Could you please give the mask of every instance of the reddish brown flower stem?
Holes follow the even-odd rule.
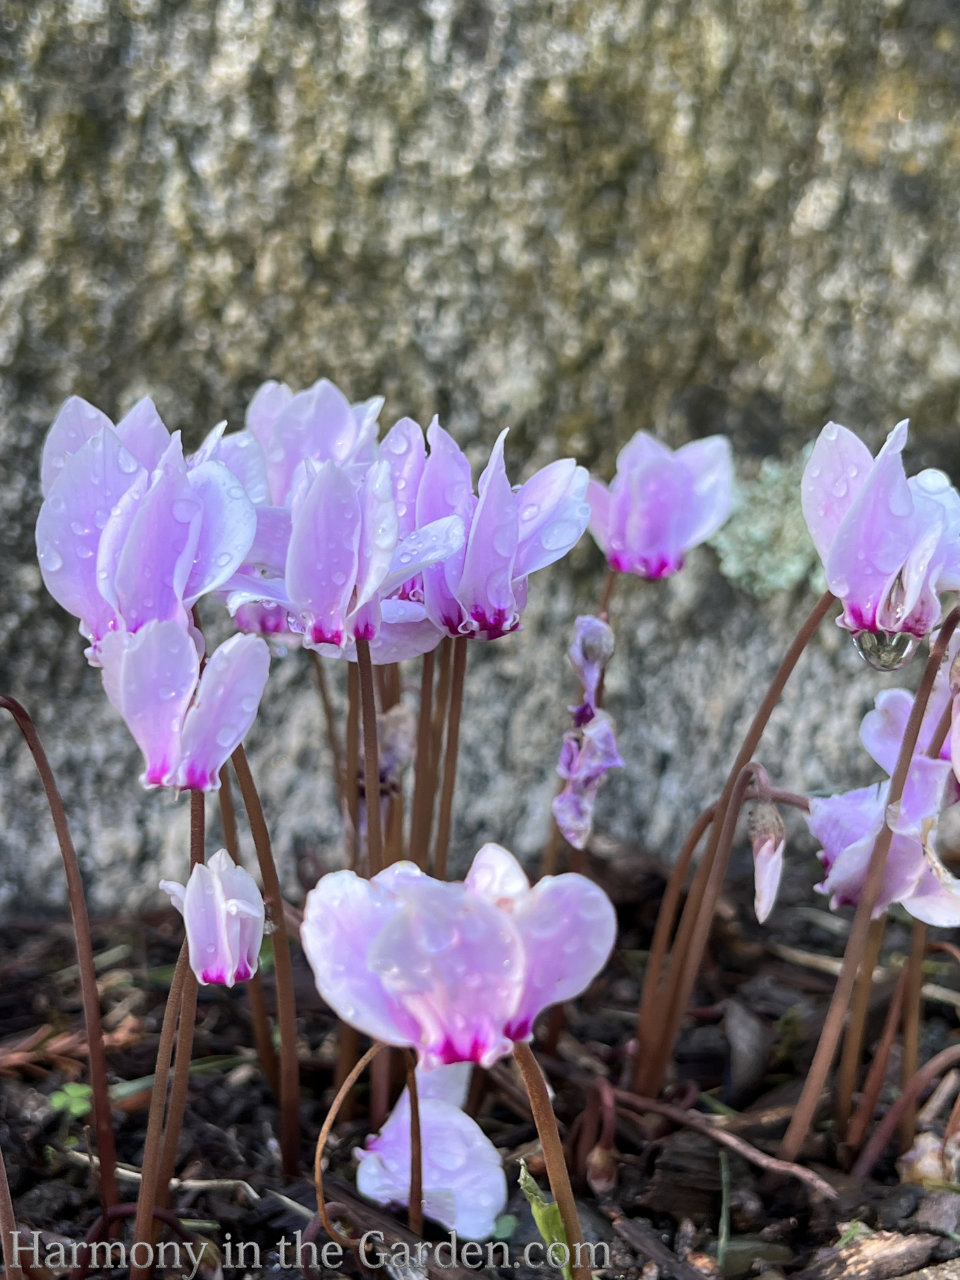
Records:
[[[639,1091],[651,1097],[659,1093],[702,958],[702,953],[691,945],[694,936],[704,945],[709,929],[709,919],[701,926],[700,917],[708,887],[713,891],[717,882],[713,869],[724,823],[734,790],[743,770],[754,754],[771,715],[796,664],[836,599],[828,590],[816,603],[788,649],[746,734],[729,775],[712,823],[710,841],[696,874],[681,919],[660,999],[656,1003],[656,1022],[660,1029],[661,1039],[647,1063],[640,1063]]]
[[[342,1083],[336,1094],[322,1125],[316,1145],[314,1168],[314,1177],[318,1211],[327,1234],[344,1248],[353,1250],[361,1247],[361,1240],[343,1235],[333,1224],[329,1217],[323,1191],[323,1158],[326,1144],[344,1101],[369,1063],[386,1047],[382,1044],[375,1042],[354,1066]]]
[[[258,970],[245,984],[250,1007],[252,1028],[259,1062],[265,1078],[275,1096],[279,1096],[279,1066],[272,1040],[261,974]],[[227,850],[236,865],[242,865],[240,854],[236,815],[229,772],[226,764],[220,771],[220,788],[218,795],[224,841]]]
[[[452,673],[444,766],[433,868],[433,874],[437,879],[446,880],[447,857],[452,821],[452,812],[458,756],[460,727],[463,704],[468,638],[460,636],[453,642]]]
[[[416,1055],[411,1051],[406,1052],[406,1076],[410,1105],[410,1126],[411,1152],[409,1206],[408,1210],[410,1228],[418,1237],[423,1235],[422,1151],[422,1136],[420,1119],[419,1098],[416,1076]]]
[[[0,694],[0,707],[11,714],[33,757],[44,791],[55,829],[63,864],[73,925],[87,1041],[97,1147],[100,1164],[100,1193],[105,1211],[118,1202],[115,1140],[112,1126],[104,1046],[91,934],[84,896],[82,878],[64,807],[52,770],[33,721],[23,706],[11,697]]]
[[[344,771],[343,754],[337,729],[336,719],[322,658],[315,650],[308,650],[323,711],[327,741],[330,752],[336,784],[339,792],[349,806],[347,791],[348,781]]]
[[[435,649],[423,655],[422,664],[420,701],[418,721],[416,756],[416,771],[410,829],[409,856],[422,870],[426,870],[429,856],[429,844],[435,781],[431,756],[431,723],[433,703],[433,688],[435,665]]]
[[[850,1002],[860,960],[865,948],[871,920],[880,889],[893,835],[892,829],[886,823],[876,838],[864,884],[851,928],[841,968],[814,1057],[792,1119],[782,1142],[780,1153],[785,1160],[794,1160],[812,1123],[818,1100],[827,1080],[835,1055]],[[951,637],[960,619],[960,608],[954,608],[945,620],[934,643],[914,701],[889,789],[888,808],[899,805],[933,685]]]
[[[275,929],[270,936],[274,959],[278,1023],[280,1035],[280,1069],[281,1153],[284,1173],[291,1178],[297,1175],[299,1139],[299,1075],[296,1032],[296,1008],[289,938],[284,923],[284,904],[268,831],[259,796],[242,745],[233,752],[232,760],[251,829],[266,901]]]
[[[6,1280],[24,1280],[24,1271],[15,1260],[19,1255],[18,1246],[19,1235],[3,1156],[0,1150],[0,1247],[0,1255],[3,1259]]]
[[[560,1212],[569,1249],[574,1280],[591,1280],[591,1269],[577,1264],[577,1260],[583,1256],[584,1241],[558,1129],[545,1078],[529,1044],[518,1041],[514,1047],[514,1055],[522,1076],[540,1140],[550,1186]]]
[[[919,1065],[919,1052],[922,1011],[923,964],[927,946],[927,924],[915,919],[912,924],[910,952],[907,963],[903,1010],[902,1033],[901,1086],[905,1092]],[[917,1108],[915,1102],[904,1108],[900,1126],[900,1151],[907,1151],[912,1145],[915,1138]]]
[[[902,1012],[906,973],[903,969],[897,984],[887,1014],[880,1040],[875,1052],[856,1107],[847,1130],[846,1143],[849,1149],[856,1152],[862,1144],[867,1129],[873,1118],[886,1078],[890,1057],[896,1037],[897,1028]]]
[[[886,920],[882,917],[871,922],[864,952],[855,983],[849,1018],[844,1032],[843,1043],[836,1081],[834,1111],[838,1132],[842,1138],[846,1136],[851,1114],[853,1097],[860,1069],[871,993],[873,988],[873,974],[878,961],[885,933]]]
[[[871,1137],[853,1168],[854,1177],[867,1179],[888,1142],[892,1139],[905,1111],[916,1103],[918,1096],[933,1080],[960,1061],[960,1045],[955,1045],[940,1052],[922,1066],[891,1106]]]
[[[159,1038],[141,1169],[142,1177],[138,1194],[134,1233],[134,1241],[150,1241],[153,1217],[157,1202],[160,1179],[160,1163],[164,1110],[177,1021],[181,1006],[184,985],[189,969],[188,946],[183,942],[171,982]],[[146,1274],[146,1269],[131,1268],[131,1280],[136,1280]]]
[[[349,836],[349,865],[352,870],[359,871],[359,760],[360,690],[358,666],[351,662],[348,666],[347,685],[347,710],[345,759],[343,783],[350,829]]]
[[[189,1086],[191,1060],[197,1009],[198,983],[191,969],[185,976],[182,992],[172,1081],[163,1138],[156,1203],[162,1208],[167,1208],[170,1180],[173,1176],[177,1151]],[[191,790],[190,795],[190,871],[205,861],[205,797],[203,791]]]
[[[364,783],[367,842],[369,857],[369,875],[374,876],[383,869],[383,843],[381,819],[379,756],[378,747],[376,699],[369,641],[358,639],[356,643],[357,665],[359,676],[364,749]]]

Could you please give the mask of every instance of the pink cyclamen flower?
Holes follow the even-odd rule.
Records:
[[[241,564],[254,536],[257,518],[252,504],[228,466],[211,458],[193,463],[184,458],[179,433],[169,434],[151,401],[143,400],[116,427],[95,407],[73,396],[64,406],[48,433],[41,468],[44,496],[35,531],[42,578],[54,599],[80,619],[80,632],[92,642],[87,657],[99,666],[101,640],[114,631],[134,633],[149,620],[174,620],[187,628],[189,610],[201,596],[222,586]]]
[[[690,442],[674,452],[642,430],[627,443],[618,456],[616,474],[609,488],[598,479],[591,479],[587,497],[591,508],[590,531],[613,569],[654,580],[677,572],[683,565],[686,552],[713,535],[728,518],[733,505],[733,470],[729,440],[718,435]]]
[[[580,994],[605,963],[615,938],[615,913],[605,893],[582,875],[570,874],[542,879],[532,889],[516,858],[498,845],[487,844],[477,853],[465,883],[440,882],[422,873],[412,862],[397,862],[367,881],[347,870],[325,875],[307,898],[300,935],[320,993],[340,1017],[361,1031],[388,1044],[414,1047],[424,1068],[470,1060],[488,1066],[511,1051],[514,1041],[529,1039],[535,1017],[544,1007]]]
[[[212,791],[220,789],[219,771],[253,724],[267,679],[270,659],[268,646],[261,637],[237,635],[225,641],[212,655],[201,673],[196,637],[174,620],[147,622],[137,633],[109,632],[101,642],[102,677],[107,697],[124,718],[144,756],[145,768],[140,781],[147,787],[160,786]]]
[[[457,1063],[426,1072],[416,1069],[422,1151],[422,1203],[425,1216],[468,1239],[484,1239],[493,1233],[497,1218],[507,1204],[507,1188],[500,1155],[475,1121],[463,1112],[471,1070],[470,1063]],[[364,1148],[353,1151],[358,1160],[357,1187],[363,1195],[382,1205],[408,1207],[410,1194],[411,1126],[409,1093],[406,1088],[379,1133],[368,1139]]]
[[[247,980],[256,972],[265,924],[265,912],[263,898],[252,876],[243,868],[235,864],[225,850],[219,850],[207,863],[194,866],[186,886],[170,881],[160,881],[160,888],[167,893],[184,918],[191,968],[201,984],[216,983],[232,987],[235,982]]]
[[[960,587],[960,498],[941,471],[927,470],[907,479],[901,456],[907,437],[907,420],[896,425],[875,459],[864,444],[848,429],[831,422],[821,430],[802,479],[802,506],[807,525],[824,566],[828,587],[844,606],[838,623],[855,634],[864,633],[864,657],[883,668],[901,664],[910,646],[906,637],[924,637],[940,618],[939,591]],[[898,644],[877,649],[870,636],[887,638],[900,635],[906,638]]]
[[[893,903],[900,902],[913,917],[934,925],[947,926],[960,925],[960,881],[950,874],[934,852],[932,838],[941,809],[945,785],[951,773],[949,762],[916,756],[911,766],[902,800],[894,810],[888,803],[889,781],[826,798],[812,798],[808,825],[823,847],[819,856],[826,874],[817,891],[831,895],[831,907],[859,904],[875,841],[886,822],[894,832],[874,913],[877,917]]]
[[[607,623],[599,618],[589,615],[583,615],[576,618],[574,639],[568,651],[567,655],[580,680],[583,693],[583,703],[579,706],[570,708],[576,725],[583,725],[593,718],[597,711],[597,700],[605,669],[613,654],[615,645],[614,633]]]

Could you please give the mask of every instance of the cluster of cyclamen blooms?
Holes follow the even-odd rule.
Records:
[[[901,421],[890,434],[875,460],[857,437],[836,423],[827,424],[816,442],[802,480],[803,511],[823,563],[829,588],[844,605],[838,624],[853,632],[863,656],[883,670],[901,665],[918,640],[937,626],[941,616],[940,592],[960,588],[960,497],[942,472],[928,469],[908,479],[901,460],[908,424]],[[916,918],[939,925],[960,924],[960,882],[946,870],[934,848],[938,817],[960,797],[960,709],[954,698],[954,731],[935,760],[926,756],[934,729],[953,696],[948,664],[938,675],[900,804],[893,813],[887,803],[889,782],[811,802],[809,826],[823,846],[820,857],[827,875],[818,889],[831,895],[832,906],[859,903],[875,839],[886,822],[894,833],[875,913],[898,901]],[[913,698],[905,689],[882,692],[861,725],[861,738],[870,755],[889,773],[894,772]]]

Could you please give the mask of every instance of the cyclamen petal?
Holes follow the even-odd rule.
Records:
[[[358,570],[361,512],[354,485],[347,473],[331,462],[325,462],[293,509],[292,528],[286,564],[286,584],[290,596],[297,604],[305,630],[305,643],[309,645],[324,643],[339,645],[344,639],[345,617]]]
[[[116,623],[114,610],[103,596],[98,575],[98,549],[113,508],[136,482],[146,483],[145,472],[122,444],[111,426],[94,435],[62,461],[39,512],[36,529],[38,559],[44,583],[55,600],[81,620],[83,631],[96,642]]]
[[[518,544],[514,571],[516,576],[525,576],[553,563],[564,555],[579,541],[590,519],[590,506],[586,499],[589,473],[572,459],[560,459],[543,468],[521,486],[515,497],[518,520]]]
[[[467,617],[481,635],[492,639],[515,629],[519,623],[519,614],[512,586],[519,533],[516,501],[506,474],[503,453],[506,430],[498,437],[487,466],[480,478],[478,503],[474,513],[467,541],[466,552],[456,595]]]
[[[199,659],[195,644],[184,628],[174,620],[148,622],[135,634],[112,632],[105,635],[101,643],[102,678],[108,698],[123,717],[144,756],[145,768],[140,780],[147,787],[169,785],[174,781],[180,758],[180,738],[184,718],[193,695],[199,672]]]
[[[159,464],[170,443],[171,436],[151,398],[143,397],[121,420],[116,427],[118,438],[148,472],[152,472]]]
[[[507,1187],[499,1153],[479,1127],[456,1103],[431,1095],[430,1088],[442,1078],[460,1069],[458,1065],[417,1072],[422,1153],[422,1211],[430,1219],[468,1239],[482,1239],[490,1235],[507,1202]],[[358,1160],[357,1185],[360,1193],[382,1205],[409,1206],[410,1161],[410,1099],[406,1089],[379,1134],[367,1140],[366,1148],[353,1151]]]
[[[200,677],[194,701],[187,712],[182,729],[177,785],[184,788],[207,791],[220,790],[220,769],[232,753],[242,742],[254,721],[269,673],[270,654],[266,642],[258,636],[236,635],[227,640],[212,654]]]
[[[78,396],[70,396],[60,409],[44,441],[41,460],[41,492],[46,497],[63,468],[68,458],[72,457],[91,439],[105,430],[114,431],[113,423],[107,416],[94,406]]]
[[[404,538],[413,532],[416,527],[416,503],[426,460],[426,451],[423,431],[415,421],[409,418],[404,418],[397,421],[384,437],[380,446],[380,454],[389,464],[398,520],[399,537]]]
[[[203,463],[189,471],[187,479],[192,493],[200,502],[202,511],[195,554],[184,588],[183,600],[186,607],[191,607],[201,596],[222,586],[244,561],[253,542],[258,524],[255,508],[235,476],[222,462],[211,461]]]

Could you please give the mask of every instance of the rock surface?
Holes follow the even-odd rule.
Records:
[[[61,400],[76,391],[116,416],[146,391],[192,446],[222,416],[238,425],[252,389],[270,375],[300,386],[328,374],[356,399],[386,394],[385,418],[436,413],[479,457],[505,424],[516,476],[565,451],[609,474],[616,448],[641,426],[677,442],[719,430],[732,434],[744,479],[742,511],[720,543],[722,578],[708,550],[668,587],[625,584],[616,604],[621,646],[607,685],[629,766],[604,791],[599,827],[669,855],[696,809],[716,791],[735,743],[808,600],[811,556],[793,501],[798,450],[830,415],[865,433],[873,446],[900,416],[916,420],[912,461],[959,472],[960,192],[960,18],[952,2],[684,0],[379,0],[164,2],[156,0],[6,0],[0,51],[0,475],[0,683],[36,713],[62,783],[97,910],[149,898],[161,873],[175,878],[183,863],[187,804],[137,790],[137,753],[84,664],[73,625],[44,596],[32,551],[40,441]],[[461,863],[483,838],[498,838],[530,856],[542,842],[570,682],[558,680],[570,621],[596,597],[600,559],[587,546],[534,587],[526,631],[474,655],[454,843]],[[296,653],[280,664],[251,750],[290,882],[297,852],[337,860],[338,816],[326,778],[323,732],[306,662]],[[829,788],[870,776],[849,736],[879,684],[828,623],[774,719],[763,757],[785,785]],[[0,911],[32,910],[63,899],[51,834],[25,754],[10,727],[0,732]]]

